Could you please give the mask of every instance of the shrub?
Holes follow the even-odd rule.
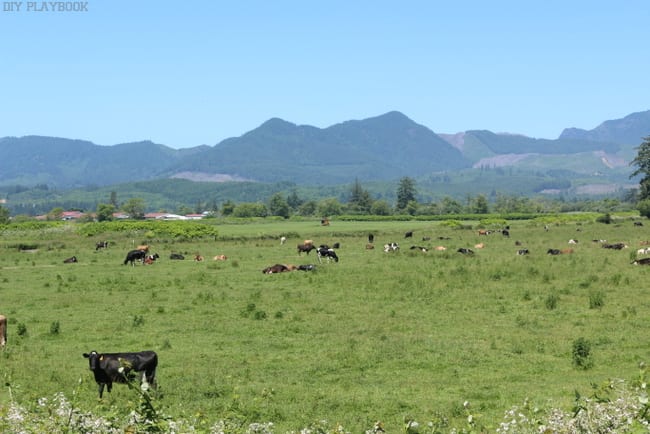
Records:
[[[574,340],[572,350],[573,362],[576,367],[583,369],[590,369],[593,365],[593,361],[591,355],[591,347],[589,342],[582,337]]]

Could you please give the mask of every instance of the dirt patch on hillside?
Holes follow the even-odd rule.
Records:
[[[254,181],[254,180],[241,177],[236,175],[222,174],[214,174],[199,172],[180,172],[173,175],[169,178],[178,179],[185,179],[197,182],[239,182]]]

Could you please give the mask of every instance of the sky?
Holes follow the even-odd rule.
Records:
[[[440,134],[480,129],[554,139],[567,127],[594,129],[603,121],[650,109],[650,2],[646,0],[532,0],[528,1],[346,0],[313,1],[299,0],[169,0],[95,0],[64,2],[0,2],[0,136],[43,135],[85,140],[105,146],[147,140],[174,148],[216,144],[226,138],[241,136],[274,116],[296,124],[324,128],[348,120],[369,118],[395,110]]]

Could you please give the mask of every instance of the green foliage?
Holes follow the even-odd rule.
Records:
[[[589,369],[593,367],[593,361],[591,351],[591,345],[587,339],[581,337],[573,341],[572,350],[573,364],[577,367],[581,369]]]
[[[637,149],[637,154],[630,164],[637,167],[630,175],[631,178],[641,175],[640,185],[639,200],[644,201],[642,200],[650,199],[650,136],[643,138],[643,141]]]

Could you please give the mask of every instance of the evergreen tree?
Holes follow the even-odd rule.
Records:
[[[405,210],[410,202],[416,200],[415,195],[416,195],[415,180],[409,177],[404,177],[400,179],[398,188],[397,192],[397,196],[396,209],[400,211]]]
[[[289,218],[290,214],[290,208],[288,203],[285,199],[281,193],[275,193],[271,198],[269,202],[269,211],[271,215],[276,216],[280,216],[285,218]]]
[[[369,192],[362,187],[358,179],[356,178],[351,190],[351,195],[349,201],[349,207],[351,211],[359,212],[364,213],[369,213],[372,206],[373,201],[371,197]]]
[[[638,197],[639,201],[650,199],[650,136],[643,138],[643,143],[638,148],[638,155],[631,161],[630,165],[638,166],[637,167],[630,176],[630,178],[634,177],[638,175],[642,175],[640,182],[640,189]]]

